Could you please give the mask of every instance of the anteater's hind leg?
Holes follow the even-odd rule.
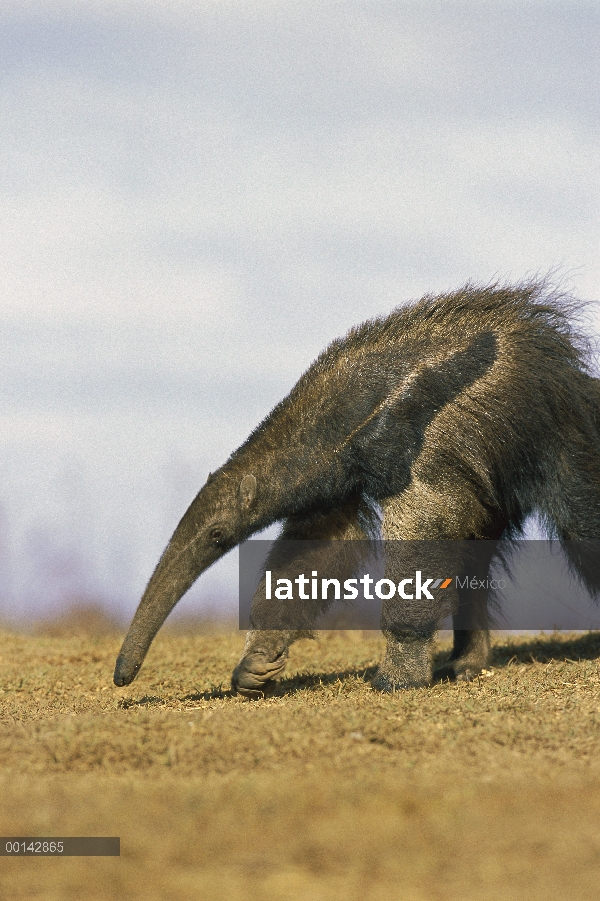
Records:
[[[488,590],[485,586],[488,581],[491,562],[497,546],[497,540],[489,540],[484,543],[478,541],[477,552],[471,560],[464,562],[458,577],[458,609],[453,616],[454,638],[453,650],[448,660],[434,671],[434,680],[469,681],[476,676],[488,665],[491,653],[488,617]]]

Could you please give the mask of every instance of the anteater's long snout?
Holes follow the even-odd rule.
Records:
[[[115,685],[122,687],[130,684],[136,677],[142,665],[152,638],[152,632],[138,634],[138,630],[132,626],[123,643],[117,659],[113,678]]]
[[[142,665],[152,641],[174,606],[202,572],[223,554],[223,548],[212,545],[207,548],[198,548],[198,530],[195,520],[200,494],[192,504],[178,526],[143,595],[117,659],[114,674],[114,684],[120,687],[128,685],[135,679]]]

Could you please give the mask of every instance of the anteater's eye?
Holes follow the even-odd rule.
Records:
[[[223,538],[224,534],[223,529],[216,527],[210,530],[209,535],[211,542],[215,544],[219,544]]]

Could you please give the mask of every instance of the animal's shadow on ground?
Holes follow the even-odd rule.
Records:
[[[511,641],[494,645],[490,665],[501,669],[509,664],[527,663],[547,663],[551,661],[568,661],[595,660],[600,658],[600,632],[592,632],[566,640],[551,636],[524,638],[519,641]],[[377,667],[372,666],[365,668],[351,668],[341,671],[305,675],[299,674],[292,677],[282,679],[271,687],[268,696],[283,696],[319,686],[331,686],[350,678],[360,679],[366,682],[370,681],[376,673]],[[435,669],[446,661],[449,655],[448,651],[441,651],[434,655],[433,665]]]
[[[518,641],[514,639],[493,645],[491,665],[501,667],[511,663],[547,663],[553,661],[571,661],[594,660],[600,658],[600,632],[587,632],[567,639],[561,639],[560,633],[530,637],[524,636]]]
[[[271,696],[288,696],[304,690],[320,687],[329,687],[338,685],[341,691],[344,681],[353,678],[367,682],[372,678],[377,670],[376,666],[357,668],[348,668],[343,670],[325,673],[298,674],[284,678],[274,683]]]
[[[354,677],[367,682],[376,673],[377,666],[371,666],[366,668],[351,668],[333,672],[304,674],[300,673],[271,682],[266,685],[261,697],[272,698],[289,696],[301,691],[318,687],[328,687],[339,683],[340,689],[344,680]],[[204,701],[233,696],[232,690],[215,689],[211,691],[193,693],[182,697],[180,701]]]
[[[551,661],[569,661],[592,660],[600,658],[600,632],[592,632],[566,640],[559,637],[545,636],[525,637],[519,641],[513,640],[494,645],[490,665],[499,668],[518,663],[547,663]],[[354,678],[369,682],[376,673],[377,665],[364,668],[352,668],[328,673],[300,674],[282,679],[272,685],[268,696],[283,696],[319,686],[331,686],[350,678]],[[448,651],[441,651],[434,655],[433,663],[434,669],[447,661],[449,655]]]
[[[140,698],[123,698],[119,700],[117,705],[119,709],[127,710],[139,707],[158,707],[165,706],[165,698],[158,696],[154,696],[146,695]]]
[[[499,668],[512,664],[547,663],[551,661],[570,661],[595,660],[600,658],[600,632],[590,632],[565,640],[559,637],[547,636],[524,637],[519,641],[512,640],[494,645],[490,665]],[[270,684],[264,693],[264,697],[272,698],[289,696],[305,690],[320,687],[329,687],[339,684],[340,691],[345,680],[353,678],[368,682],[375,674],[377,666],[349,668],[327,673],[298,674],[283,678]],[[206,701],[231,698],[233,693],[219,685],[208,690],[190,693],[178,699],[182,703]],[[138,699],[123,699],[118,706],[124,709],[165,706],[165,698],[148,695]],[[446,661],[449,653],[443,650],[434,656],[434,668]]]
[[[146,695],[140,698],[127,698],[121,699],[118,703],[118,707],[125,710],[143,707],[169,707],[169,699],[163,696]],[[182,703],[189,702],[208,701],[218,699],[223,699],[232,697],[232,691],[219,686],[215,686],[210,690],[190,693],[176,699]]]

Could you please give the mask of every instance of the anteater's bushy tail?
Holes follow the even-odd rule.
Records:
[[[583,374],[580,405],[581,413],[580,427],[577,431],[569,430],[563,437],[562,449],[545,483],[539,505],[539,509],[549,533],[564,542],[563,547],[573,571],[595,597],[600,597],[600,380]]]

